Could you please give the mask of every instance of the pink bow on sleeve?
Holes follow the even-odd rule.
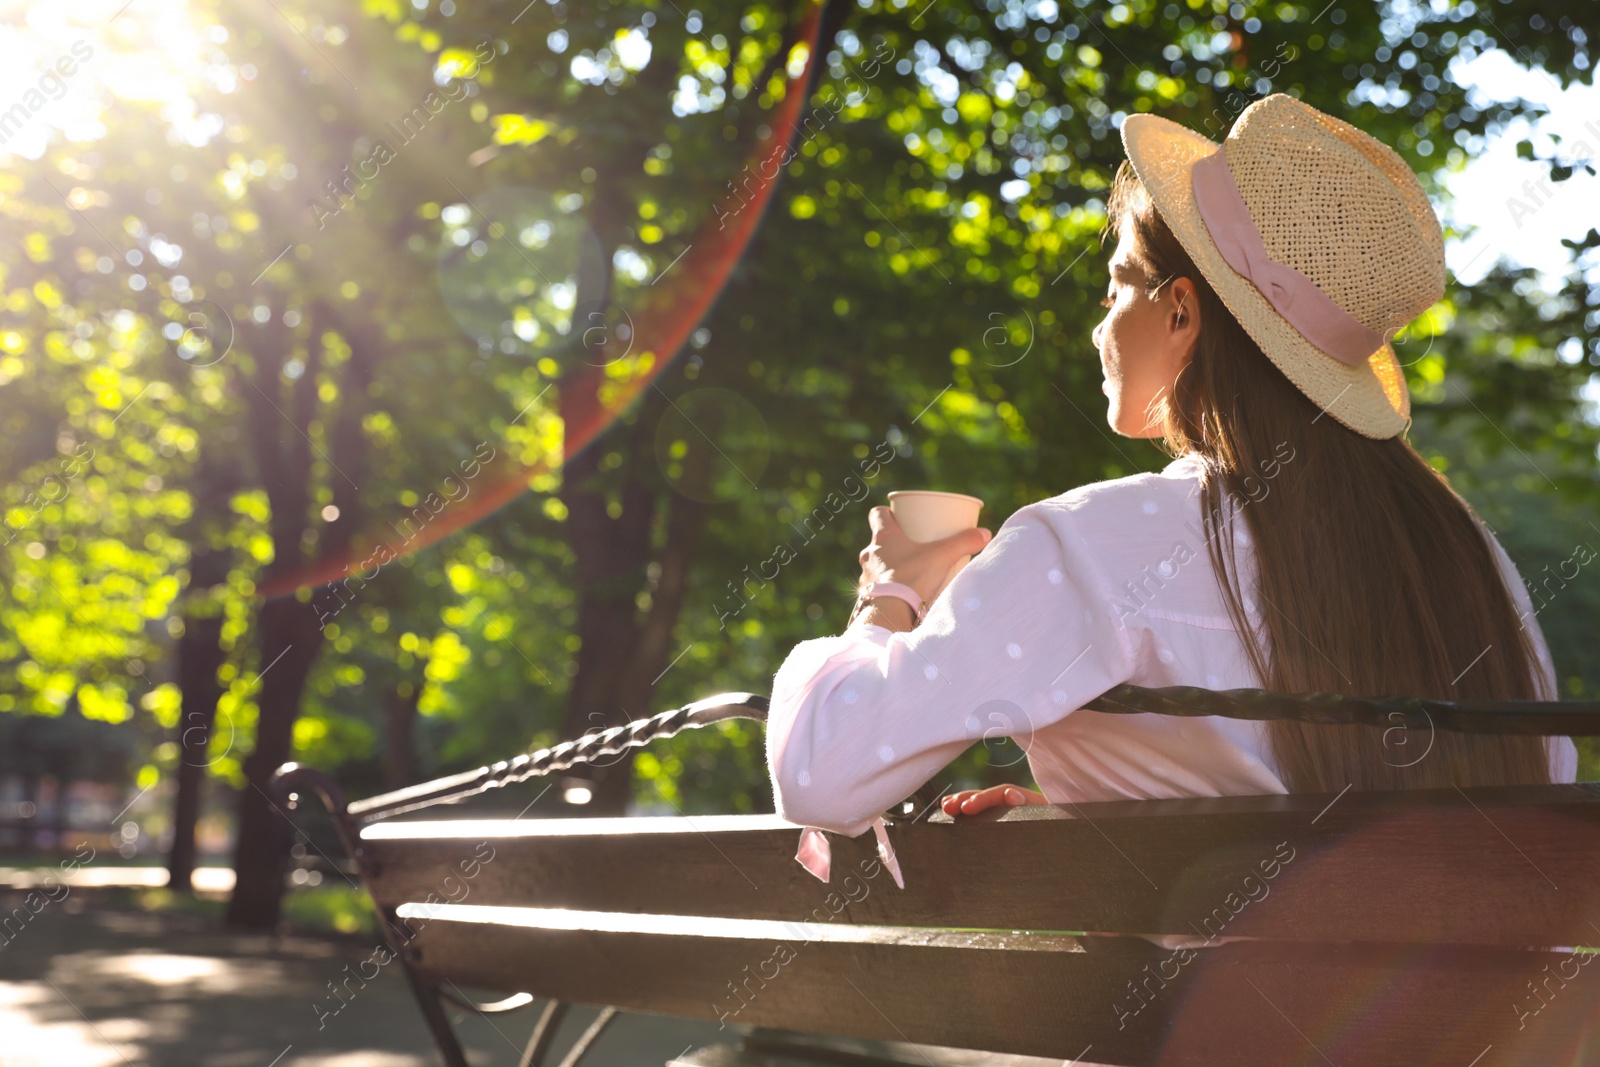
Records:
[[[831,848],[823,830],[813,827],[804,827],[795,858],[806,870],[825,883],[830,882],[831,868]],[[898,861],[888,837],[886,826],[880,814],[874,821],[872,825],[877,841],[877,851],[880,859],[890,872],[897,886],[904,890],[904,881]]]

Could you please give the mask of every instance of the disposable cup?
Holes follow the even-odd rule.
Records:
[[[911,540],[921,543],[936,541],[977,526],[983,502],[980,498],[964,494],[929,490],[892,492],[888,494],[890,508],[901,527]],[[934,596],[945,587],[970,560],[970,555],[957,560],[941,583]]]

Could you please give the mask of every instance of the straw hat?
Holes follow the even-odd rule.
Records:
[[[1391,438],[1410,427],[1409,393],[1389,339],[1443,297],[1445,276],[1441,229],[1419,181],[1396,152],[1355,127],[1284,94],[1273,94],[1250,105],[1239,116],[1222,146],[1158,115],[1132,114],[1120,128],[1127,155],[1158,211],[1223,302],[1273,363],[1310,399],[1344,425],[1370,438]]]

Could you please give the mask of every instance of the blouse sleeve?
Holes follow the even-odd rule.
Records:
[[[1114,614],[1112,590],[1075,527],[1071,509],[1057,500],[1028,505],[1012,515],[992,540],[936,599],[918,628],[902,634],[877,626],[857,626],[843,634],[799,643],[775,676],[767,730],[769,766],[778,814],[791,822],[855,836],[865,831],[880,813],[907,797],[977,740],[1002,736],[1026,736],[1059,720],[1133,675],[1133,642]]]

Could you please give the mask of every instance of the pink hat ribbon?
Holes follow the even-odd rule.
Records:
[[[1223,150],[1198,160],[1192,167],[1192,185],[1199,214],[1226,263],[1251,281],[1280,315],[1317,349],[1350,366],[1361,366],[1386,340],[1342,309],[1305,274],[1268,256],[1260,233],[1242,197]]]

